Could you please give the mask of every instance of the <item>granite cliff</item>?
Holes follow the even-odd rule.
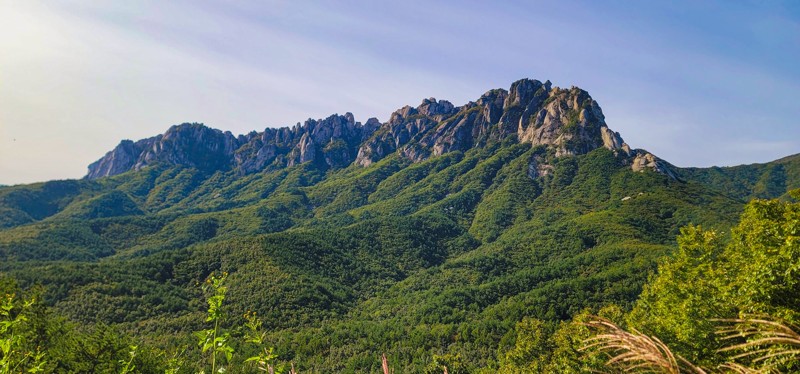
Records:
[[[554,157],[585,154],[601,146],[612,150],[635,171],[650,169],[674,177],[673,167],[646,151],[630,148],[619,135],[608,127],[599,104],[585,91],[576,87],[566,89],[555,87],[548,81],[523,79],[513,83],[509,90],[495,89],[488,91],[477,100],[458,107],[446,100],[424,99],[418,107],[405,106],[392,113],[387,122],[381,123],[374,117],[364,123],[356,122],[351,112],[317,120],[310,119],[301,124],[237,136],[196,123],[173,126],[164,134],[134,142],[127,139],[89,167],[88,179],[110,176],[158,163],[187,166],[209,171],[233,169],[245,174],[311,162],[327,168],[342,168],[354,163],[361,166],[367,166],[395,152],[415,162],[454,151],[462,151],[500,141],[528,143],[533,147],[544,147],[549,151],[531,161],[529,176],[534,177],[549,174],[549,161]]]
[[[267,129],[260,133],[253,132],[237,136],[196,123],[189,123],[173,126],[164,134],[134,142],[126,139],[99,160],[89,165],[88,179],[92,179],[115,175],[131,170],[138,170],[146,166],[158,163],[187,166],[209,171],[234,169],[245,175],[272,167],[285,167],[312,161],[319,162],[330,167],[343,167],[355,160],[358,144],[378,126],[377,119],[369,119],[365,125],[355,121],[351,112],[344,115],[332,115],[326,119],[314,120],[310,119],[291,128]]]

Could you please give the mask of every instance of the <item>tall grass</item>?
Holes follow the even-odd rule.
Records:
[[[796,328],[790,327],[785,323],[755,318],[753,319],[724,319],[716,320],[723,325],[716,331],[722,340],[734,343],[720,350],[720,352],[733,353],[732,360],[740,360],[758,366],[760,370],[768,372],[780,367],[790,365],[796,361],[800,355],[800,337]]]
[[[605,365],[620,372],[677,374],[684,373],[707,374],[707,372],[680,356],[674,353],[658,338],[645,335],[635,330],[631,332],[626,331],[609,320],[599,317],[594,318],[585,324],[591,328],[598,331],[598,334],[586,340],[582,351],[594,350],[610,356]]]
[[[716,331],[720,340],[733,343],[718,350],[718,353],[734,355],[725,357],[728,361],[711,370],[705,369],[690,362],[672,351],[669,347],[656,337],[646,335],[634,329],[629,332],[610,321],[600,317],[593,317],[586,325],[598,333],[584,341],[583,352],[598,352],[608,355],[605,365],[614,372],[636,373],[673,374],[691,373],[695,374],[724,373],[747,374],[780,373],[782,368],[792,367],[800,356],[800,335],[797,330],[783,323],[764,319],[724,319],[714,320],[722,325]]]

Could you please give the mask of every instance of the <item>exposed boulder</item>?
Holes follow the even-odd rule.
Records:
[[[631,169],[635,172],[641,172],[647,170],[651,170],[668,176],[673,179],[677,179],[676,174],[672,171],[673,167],[668,163],[648,152],[643,150],[634,150],[634,156],[631,162]]]

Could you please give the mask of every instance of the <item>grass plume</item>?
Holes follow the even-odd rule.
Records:
[[[586,340],[581,351],[594,351],[606,354],[609,358],[605,365],[622,372],[677,374],[684,373],[706,374],[706,371],[674,353],[658,338],[645,335],[635,330],[631,332],[626,331],[609,320],[600,317],[596,317],[585,324],[591,328],[597,330],[598,334]]]
[[[743,340],[742,342],[728,346],[719,350],[719,352],[740,352],[731,358],[735,360],[744,360],[753,364],[757,364],[766,370],[794,362],[800,354],[800,336],[795,329],[783,323],[765,319],[735,319],[723,319],[715,320],[723,324],[716,332],[723,341]]]

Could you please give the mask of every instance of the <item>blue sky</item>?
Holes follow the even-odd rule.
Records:
[[[508,88],[512,81],[527,77],[586,89],[602,106],[608,124],[634,148],[644,148],[679,166],[731,165],[768,161],[800,151],[800,1],[533,1],[505,2],[251,1],[27,1],[0,0],[0,185],[84,176],[87,166],[124,139],[138,139],[162,133],[172,124],[195,121],[238,134],[351,111],[360,122],[374,116],[386,121],[392,111],[407,104],[416,105],[425,97],[447,99],[459,106],[493,88]]]

